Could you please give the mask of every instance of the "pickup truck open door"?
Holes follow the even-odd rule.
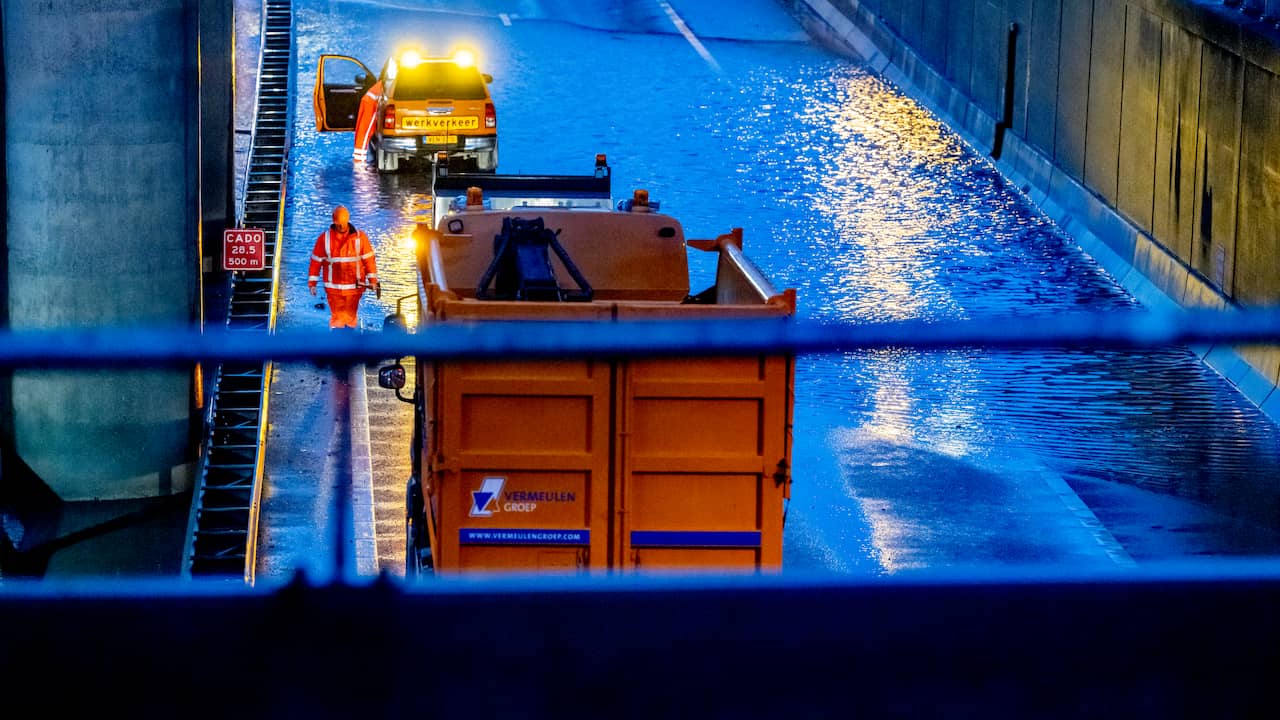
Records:
[[[314,112],[318,131],[354,131],[361,99],[370,87],[376,83],[376,77],[365,65],[355,58],[341,55],[325,54],[320,57],[317,68],[313,97]]]

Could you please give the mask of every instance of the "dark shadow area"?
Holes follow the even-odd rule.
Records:
[[[178,577],[191,495],[187,492],[167,497],[137,500],[82,502],[47,502],[47,498],[0,506],[0,518],[4,531],[0,544],[0,575],[6,578],[59,579],[114,577],[121,578]]]
[[[1042,576],[1036,580],[989,576],[918,576],[895,582],[778,581],[766,578],[458,582],[402,589],[385,577],[367,586],[312,586],[303,579],[277,589],[249,591],[192,583],[67,587],[0,594],[0,669],[9,702],[35,701],[55,716],[89,703],[138,717],[180,711],[191,717],[300,717],[315,718],[439,716],[594,718],[694,717],[699,718],[886,717],[1013,718],[1267,717],[1278,709],[1274,670],[1280,663],[1280,578],[1273,564],[1237,573],[1188,571],[1138,576]],[[254,679],[231,692],[208,692],[211,678],[225,678],[232,667],[237,677]],[[49,677],[75,677],[76,692],[48,692]]]

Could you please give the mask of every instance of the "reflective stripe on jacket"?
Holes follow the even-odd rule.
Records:
[[[378,280],[375,255],[367,235],[348,223],[348,232],[343,233],[332,226],[318,236],[312,254],[308,275],[308,284],[336,290],[363,290],[367,283]]]

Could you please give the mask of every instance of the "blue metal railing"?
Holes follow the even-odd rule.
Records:
[[[927,350],[963,347],[1010,349],[1051,346],[1140,348],[1208,344],[1280,344],[1280,308],[1235,311],[1189,310],[1174,312],[1122,311],[996,316],[947,321],[912,320],[878,323],[838,323],[799,319],[630,321],[610,323],[536,322],[486,322],[478,325],[442,324],[423,327],[411,334],[392,332],[345,335],[319,331],[296,331],[255,334],[181,327],[119,330],[108,328],[15,331],[0,329],[0,367],[95,367],[185,366],[198,362],[337,362],[415,356],[430,360],[466,358],[484,359],[577,357],[757,354],[762,352],[825,353],[903,346]]]

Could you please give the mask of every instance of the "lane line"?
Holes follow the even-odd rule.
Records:
[[[694,49],[708,64],[717,74],[722,72],[721,67],[712,55],[691,30],[667,0],[658,0],[658,4],[665,12],[677,30],[690,44]]]
[[[1117,566],[1132,568],[1137,566],[1137,562],[1129,554],[1078,495],[1057,473],[1046,468],[1041,470],[1043,479],[1068,509],[1092,535],[1108,556]]]
[[[349,371],[348,379],[351,395],[349,424],[351,441],[351,493],[352,523],[354,531],[355,571],[359,577],[374,577],[379,571],[377,551],[372,474],[371,444],[369,427],[367,387],[364,364],[352,365]]]

